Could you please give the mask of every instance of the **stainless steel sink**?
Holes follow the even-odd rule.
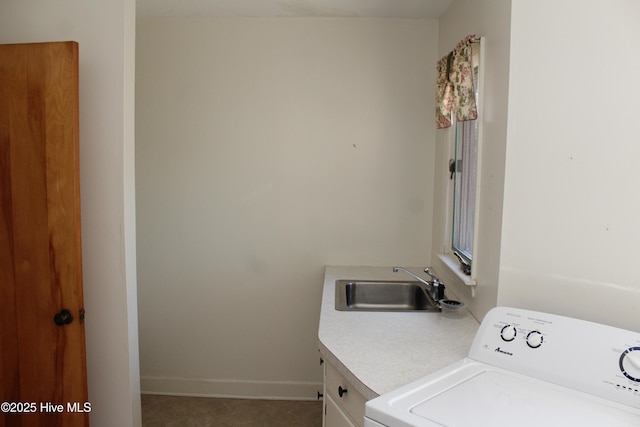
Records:
[[[343,311],[418,311],[439,312],[440,308],[423,289],[422,285],[418,282],[408,281],[376,281],[354,280],[337,280],[335,284],[335,309]]]

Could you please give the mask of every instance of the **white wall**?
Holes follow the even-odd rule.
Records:
[[[443,253],[446,242],[450,242],[450,234],[446,216],[451,199],[447,197],[449,182],[448,162],[455,132],[454,128],[436,131],[437,137],[435,175],[435,203],[432,265],[450,289],[463,301],[476,318],[481,320],[489,309],[496,305],[500,259],[500,243],[506,138],[510,35],[510,0],[455,0],[440,20],[439,43],[439,58],[449,53],[461,39],[470,34],[484,37],[484,87],[479,108],[479,118],[482,122],[483,132],[482,168],[479,178],[481,183],[480,192],[481,203],[477,212],[480,222],[478,233],[478,253],[474,254],[474,269],[477,273],[476,296],[472,298],[471,291],[436,255]]]
[[[216,395],[248,395],[314,399],[322,381],[317,350],[317,329],[324,264],[366,265],[425,265],[431,252],[434,134],[433,107],[438,21],[354,19],[266,19],[144,18],[138,20],[136,134],[141,371],[143,391]]]
[[[141,426],[140,412],[137,328],[135,220],[133,161],[134,133],[133,125],[135,4],[134,0],[98,1],[63,0],[52,2],[45,0],[4,0],[0,5],[0,43],[11,43],[72,40],[79,41],[80,60],[80,166],[84,291],[86,314],[86,338],[89,398],[92,405],[91,426]]]
[[[564,314],[639,331],[640,283],[638,279],[638,255],[640,198],[637,189],[640,173],[634,162],[640,155],[637,121],[640,81],[634,75],[640,67],[640,25],[640,3],[634,0],[584,1],[577,7],[574,1],[543,0],[534,2],[514,0],[512,4],[511,61],[507,161],[498,303]]]

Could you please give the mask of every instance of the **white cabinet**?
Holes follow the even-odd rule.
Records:
[[[330,396],[325,396],[325,408],[323,424],[326,427],[356,427],[356,425],[352,423],[350,419]]]
[[[362,427],[364,423],[365,405],[366,401],[365,397],[356,390],[346,379],[331,363],[327,362],[324,365],[324,394],[325,408],[323,422],[323,427]]]

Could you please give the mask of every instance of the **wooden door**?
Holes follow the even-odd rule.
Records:
[[[0,386],[0,427],[23,426],[87,426],[91,408],[87,398],[81,255],[79,188],[78,47],[75,42],[0,45]]]

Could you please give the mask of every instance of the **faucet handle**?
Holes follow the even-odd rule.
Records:
[[[424,272],[430,276],[432,280],[432,288],[435,288],[434,294],[435,292],[437,295],[437,300],[445,299],[446,298],[445,293],[445,286],[443,282],[439,280],[439,278],[431,271],[430,267],[424,268]]]
[[[436,282],[441,283],[437,276],[432,272],[430,267],[426,267],[424,270],[425,273],[431,277],[432,281]]]

